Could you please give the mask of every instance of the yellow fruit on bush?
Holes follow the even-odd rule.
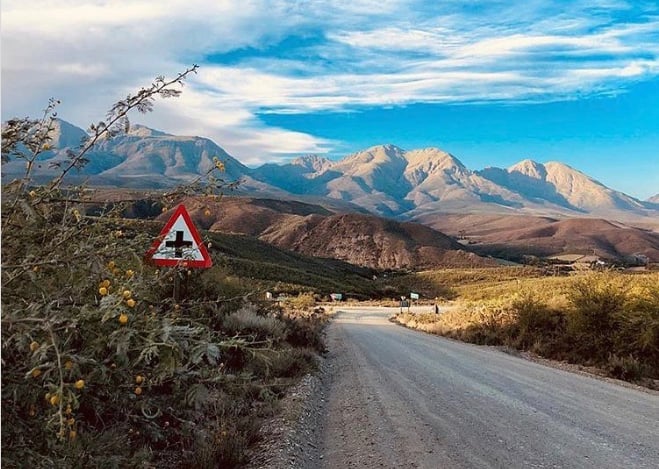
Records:
[[[135,307],[136,303],[136,301],[135,300],[131,298],[126,301],[127,306],[131,308]]]
[[[50,150],[51,146],[50,145],[46,143],[47,144],[44,144],[42,148],[43,148],[44,151],[46,151]]]
[[[130,299],[132,295],[131,291],[129,290],[124,290],[122,294],[125,299]]]
[[[124,314],[126,313],[121,313],[118,319],[119,323],[123,325],[127,324],[128,320],[128,315]]]
[[[75,420],[74,418],[70,418],[67,420],[67,424],[70,426],[73,426],[75,424]]]
[[[126,277],[130,278],[133,277],[134,273],[134,271],[130,269],[126,271]]]
[[[207,209],[207,210],[204,211],[204,215],[206,216],[210,216],[211,215],[211,211]]]
[[[103,286],[104,287],[100,287],[98,291],[101,296],[106,296],[108,294],[108,290],[107,288]]]
[[[136,384],[139,384],[143,383],[144,379],[144,377],[140,375],[137,375],[135,379]]]
[[[59,395],[55,394],[50,397],[49,401],[52,406],[56,406],[59,404],[60,400],[60,399]]]
[[[84,388],[85,386],[85,381],[81,379],[77,381],[76,381],[75,385],[74,385],[76,389],[80,390]]]
[[[40,376],[42,372],[41,371],[39,368],[36,368],[32,370],[31,374],[33,378],[36,378]]]
[[[69,433],[69,439],[74,440],[77,436],[77,432],[75,430],[71,430]]]
[[[103,287],[108,288],[111,284],[110,280],[106,279],[102,281],[100,286]]]
[[[109,270],[113,270],[114,269],[116,264],[115,263],[114,261],[109,261],[111,262],[108,262],[107,266]]]
[[[34,352],[39,348],[39,343],[35,341],[32,341],[30,344],[30,349],[33,353]]]
[[[36,192],[33,190],[29,192],[29,196],[31,197],[35,197],[36,196]]]
[[[134,393],[137,395],[141,395],[142,393],[142,388],[138,386],[134,389]]]
[[[65,414],[68,415],[70,415],[72,413],[72,409],[70,405],[68,405],[65,410]]]
[[[34,266],[32,270],[34,271],[32,272],[39,272],[40,268],[38,265],[36,266]]]
[[[73,368],[73,362],[71,360],[67,360],[64,365],[65,369],[70,370]]]

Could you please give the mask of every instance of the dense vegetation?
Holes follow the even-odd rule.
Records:
[[[228,270],[217,249],[211,249],[216,267],[194,272],[181,267],[159,269],[142,261],[153,238],[154,230],[122,218],[122,204],[106,205],[89,212],[94,192],[82,187],[65,187],[66,175],[85,165],[87,152],[96,142],[128,128],[127,113],[132,109],[149,111],[155,98],[177,95],[175,88],[193,69],[168,82],[162,78],[114,106],[106,120],[90,127],[91,136],[61,164],[61,175],[45,185],[36,185],[30,175],[44,152],[50,148],[55,102],[50,104],[42,119],[13,119],[3,127],[3,161],[19,158],[27,164],[24,178],[2,186],[2,464],[11,467],[230,467],[245,462],[247,447],[255,441],[260,419],[271,415],[279,397],[293,380],[313,368],[316,350],[321,349],[320,330],[324,316],[320,310],[313,312],[313,297],[303,293],[282,306],[258,301],[258,286],[247,276]],[[203,180],[158,196],[157,203],[168,209],[184,196],[201,192],[210,196],[225,184],[216,174],[223,166],[219,159]],[[173,293],[174,278],[185,286],[177,299]]]
[[[397,321],[408,326],[474,343],[506,346],[533,352],[544,357],[597,367],[614,377],[656,386],[659,374],[659,273],[637,274],[633,275],[613,272],[586,274],[568,277],[536,277],[531,269],[518,270],[519,275],[514,275],[515,269],[470,271],[434,272],[415,275],[404,280],[409,283],[416,279],[444,288],[457,279],[461,284],[451,287],[451,298],[457,298],[454,309],[441,315],[427,314],[400,314]]]

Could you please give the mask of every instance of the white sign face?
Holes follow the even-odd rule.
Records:
[[[167,234],[163,239],[153,254],[151,259],[158,260],[186,260],[203,261],[204,257],[185,220],[183,215],[179,215]]]

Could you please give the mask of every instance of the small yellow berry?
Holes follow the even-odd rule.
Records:
[[[74,385],[76,389],[80,390],[84,388],[85,386],[85,381],[81,379],[77,381],[76,381],[75,385]]]
[[[210,216],[211,215],[211,211],[207,209],[204,211],[204,215],[206,216]]]
[[[75,424],[75,420],[74,418],[70,418],[67,420],[67,424],[70,426],[73,426]]]
[[[32,370],[31,374],[33,378],[35,378],[39,377],[42,373],[40,369],[38,368],[36,368]]]
[[[134,271],[130,269],[128,270],[127,270],[125,275],[126,275],[127,278],[132,278],[134,274]]]
[[[142,384],[144,380],[144,377],[140,375],[137,375],[135,379],[136,384]]]
[[[39,266],[34,266],[32,270],[34,271],[32,272],[39,272],[40,268]]]
[[[77,436],[77,432],[75,430],[71,430],[69,433],[69,439],[71,440],[75,440]]]
[[[105,287],[100,287],[98,291],[98,293],[102,296],[106,296],[108,293],[108,289]]]
[[[72,407],[69,405],[68,405],[65,410],[65,414],[68,415],[70,415],[72,412]]]
[[[73,368],[73,362],[71,360],[67,360],[64,365],[65,369],[70,370]]]
[[[134,389],[134,393],[137,395],[141,395],[142,393],[142,388],[138,386]]]
[[[118,319],[118,320],[120,324],[124,325],[128,323],[128,317],[125,313],[121,313]]]
[[[124,290],[122,296],[123,294],[123,298],[128,299],[130,299],[132,295],[131,291],[129,290]]]
[[[166,207],[162,207],[162,208],[161,212],[164,213],[168,210],[167,209]]]
[[[115,263],[114,261],[109,261],[107,265],[108,269],[110,270],[114,269],[116,264]]]
[[[29,196],[33,198],[34,197],[38,194],[35,193],[37,192],[33,190],[29,192]]]
[[[59,404],[60,400],[60,399],[59,395],[55,394],[50,397],[49,401],[52,406],[55,406]]]
[[[103,287],[108,288],[111,284],[110,280],[108,279],[106,279],[102,281],[100,286]]]
[[[126,301],[127,306],[131,308],[135,307],[136,303],[136,301],[135,300],[131,298]]]
[[[34,341],[33,340],[30,344],[30,350],[33,352],[35,352],[39,347],[40,346],[38,342]]]
[[[50,150],[51,146],[50,145],[46,143],[47,144],[44,144],[42,148],[43,148],[44,151],[46,151]]]

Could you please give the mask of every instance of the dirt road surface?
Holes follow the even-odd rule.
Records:
[[[331,371],[321,418],[318,466],[326,468],[644,468],[659,468],[659,395],[628,388],[609,382],[548,367],[489,348],[466,344],[406,329],[387,321],[397,310],[382,308],[360,308],[341,311],[328,329],[328,364]]]

